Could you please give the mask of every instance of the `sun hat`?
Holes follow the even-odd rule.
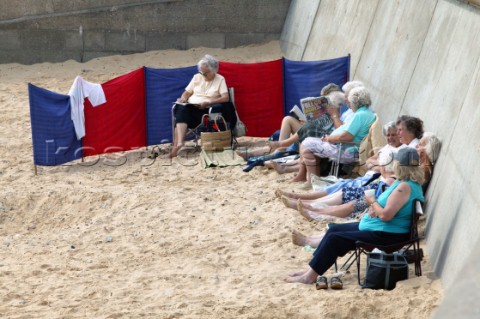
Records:
[[[405,166],[418,166],[419,164],[419,156],[416,149],[409,147],[405,147],[398,150],[398,152],[394,155],[394,159],[398,161],[400,165]]]

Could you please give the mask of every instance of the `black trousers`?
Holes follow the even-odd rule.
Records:
[[[360,223],[356,222],[354,223],[330,224],[328,230],[315,251],[313,259],[309,263],[310,266],[317,274],[322,275],[335,263],[336,259],[355,249],[355,242],[359,240],[380,245],[388,245],[398,243],[409,239],[409,233],[400,234],[396,233],[391,233],[379,231],[360,231],[358,227]]]
[[[201,122],[202,118],[204,114],[208,114],[209,109],[199,109],[195,107],[177,104],[174,109],[175,123],[186,123],[188,128],[196,128]],[[216,104],[211,106],[213,113],[221,113],[227,123],[229,123],[229,126],[232,130],[235,126],[237,121],[234,105],[230,102],[224,102],[226,103]]]

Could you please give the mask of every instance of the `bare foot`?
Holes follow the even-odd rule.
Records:
[[[290,181],[295,182],[305,182],[307,181],[306,177],[299,176],[301,175],[299,174],[297,175]]]
[[[173,146],[171,152],[168,154],[168,158],[173,158],[178,156],[178,152],[181,150],[184,145],[185,144],[179,144],[181,145]]]
[[[306,273],[307,272],[305,269],[304,271],[300,271],[289,274],[288,276],[293,277],[297,277],[302,275]]]
[[[277,173],[282,174],[287,173],[285,165],[282,163],[274,162],[273,160],[272,165],[273,168]]]
[[[270,147],[271,151],[272,152],[280,147],[280,142],[276,141],[266,141],[266,144]]]
[[[248,158],[248,152],[246,151],[240,150],[236,150],[236,154],[243,158],[245,160],[249,159]]]
[[[285,196],[282,196],[281,199],[285,206],[289,208],[296,209],[297,209],[297,203],[296,201]]]
[[[307,236],[303,234],[296,230],[292,230],[292,243],[299,246],[305,246],[309,245],[307,238]]]
[[[307,208],[304,205],[300,199],[297,202],[297,209],[303,217],[305,217],[308,221],[312,221],[314,219]]]
[[[316,282],[316,279],[318,275],[313,269],[309,268],[308,270],[301,275],[292,277],[289,277],[285,278],[285,281],[291,283],[295,283],[312,284]]]
[[[274,169],[274,161],[270,160],[269,161],[265,161],[264,164],[264,166],[270,169]]]
[[[275,195],[280,198],[283,196],[293,199],[299,199],[302,197],[300,197],[301,195],[297,193],[289,192],[284,191],[280,189],[278,189],[275,191]]]
[[[310,246],[314,248],[318,247],[318,245],[324,236],[324,233],[318,234],[320,235],[307,236],[303,234],[296,230],[292,230],[292,243],[299,246]]]

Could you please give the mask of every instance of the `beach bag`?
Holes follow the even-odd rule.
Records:
[[[367,254],[367,261],[366,276],[362,288],[381,289],[391,290],[395,288],[397,282],[403,280],[408,279],[408,263],[406,259],[403,255],[397,253],[389,254],[383,252],[379,253],[374,253],[372,252]]]
[[[201,130],[200,134],[201,146],[204,151],[222,151],[226,148],[231,148],[232,138],[231,131],[227,127],[225,120],[221,115],[217,115],[212,121],[208,116],[209,115],[204,115],[202,122],[204,126],[205,130]],[[207,116],[208,120],[205,118]]]
[[[235,137],[241,137],[246,135],[247,129],[245,125],[240,119],[235,107],[235,112],[237,120],[235,127],[233,129],[233,133]]]
[[[237,122],[233,130],[234,136],[237,137],[241,137],[246,135],[247,129],[245,125],[238,117],[238,114],[237,117]]]

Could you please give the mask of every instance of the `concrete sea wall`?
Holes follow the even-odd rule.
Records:
[[[477,184],[480,179],[480,108],[480,10],[476,1],[434,0],[419,1],[415,0],[331,0],[309,1],[293,0],[286,20],[281,39],[286,58],[302,60],[326,59],[351,54],[351,78],[363,81],[371,92],[375,109],[384,123],[402,114],[414,115],[424,120],[425,129],[436,133],[443,142],[441,154],[435,166],[434,176],[428,191],[426,237],[428,254],[435,273],[441,277],[447,296],[436,316],[448,318],[455,313],[478,318],[479,276],[478,268],[480,241],[480,198]],[[449,292],[454,288],[459,297],[453,297]],[[470,305],[461,305],[469,299]]]
[[[98,57],[110,55],[136,53],[153,50],[170,49],[184,50],[196,47],[229,48],[256,43],[261,43],[279,39],[291,0],[243,0],[235,1],[213,0],[99,0],[28,0],[10,1],[2,0],[0,7],[0,63],[19,63],[28,64],[40,62],[58,62],[70,59],[83,62]]]

